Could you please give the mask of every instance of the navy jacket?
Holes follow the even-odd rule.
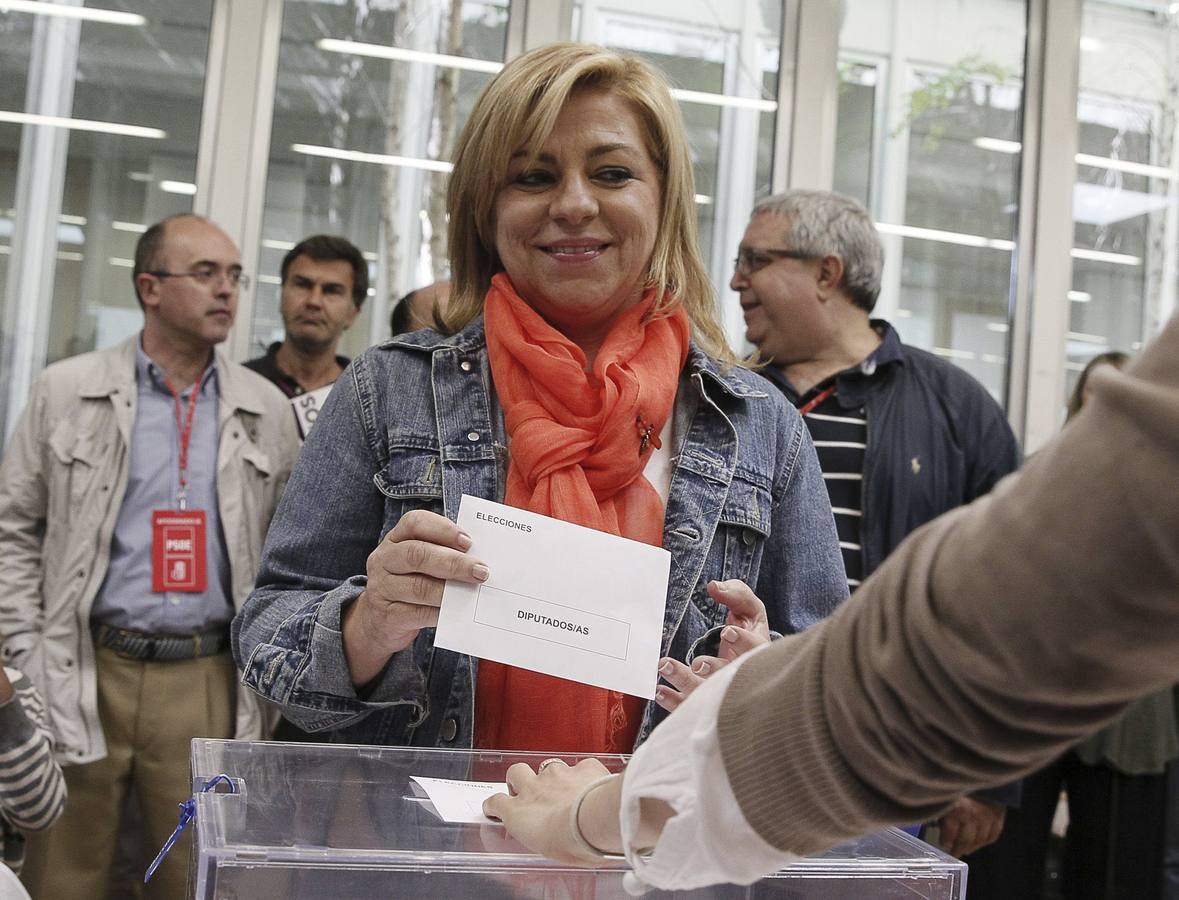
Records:
[[[1001,408],[977,380],[957,367],[928,352],[902,344],[896,331],[884,320],[871,321],[884,340],[867,365],[838,375],[838,402],[846,409],[865,407],[868,435],[864,467],[861,541],[865,579],[914,530],[938,516],[989,492],[999,479],[1017,469],[1021,461],[1020,448]],[[761,372],[797,404],[799,395],[776,368],[767,367]]]
[[[864,578],[868,577],[909,533],[942,514],[988,493],[998,480],[1019,468],[1022,453],[1001,408],[977,380],[952,364],[928,352],[904,344],[888,322],[874,319],[871,324],[882,336],[882,343],[865,363],[837,375],[837,399],[844,409],[864,408],[868,434],[863,473],[861,539]],[[1012,806],[1019,805],[1022,781],[978,792],[979,796]],[[801,398],[777,368],[768,365],[761,373],[782,390],[796,406]]]

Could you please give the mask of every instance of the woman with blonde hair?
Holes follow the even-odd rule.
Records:
[[[697,248],[691,157],[680,115],[663,78],[643,61],[599,47],[559,43],[510,61],[478,99],[458,144],[448,195],[452,288],[444,333],[428,329],[394,339],[354,359],[321,413],[271,527],[257,588],[234,625],[234,645],[246,684],[278,703],[302,727],[354,742],[562,751],[628,752],[645,737],[661,715],[653,702],[435,648],[433,633],[445,580],[481,583],[489,574],[454,521],[464,492],[665,548],[672,558],[660,652],[683,661],[715,650],[718,631],[739,639],[753,628],[795,633],[829,614],[846,594],[832,516],[808,434],[795,412],[734,359],[716,319],[713,294]],[[743,617],[744,581],[756,587],[768,610],[759,622]]]

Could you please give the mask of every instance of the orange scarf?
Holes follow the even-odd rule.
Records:
[[[654,298],[654,287],[617,318],[587,374],[584,352],[550,325],[517,295],[505,273],[494,276],[484,306],[487,346],[495,388],[504,412],[511,449],[505,498],[506,504],[661,547],[665,508],[659,493],[641,474],[673,409],[679,377],[688,353],[689,323],[681,306],[671,316],[645,320]],[[477,669],[475,748],[600,753],[631,752],[644,709],[641,698],[483,660]]]

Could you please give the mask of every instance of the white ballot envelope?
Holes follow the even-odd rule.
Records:
[[[434,643],[440,647],[558,677],[615,690],[649,699],[654,697],[671,556],[666,550],[468,495],[462,495],[457,524],[472,536],[471,554],[486,563],[491,573],[487,582],[477,585],[448,581],[445,586]]]
[[[506,783],[478,782],[433,778],[422,776],[410,776],[410,787],[417,796],[411,799],[422,801],[425,808],[446,823],[496,824],[495,820],[486,817],[482,811],[483,800],[498,793],[509,793]]]

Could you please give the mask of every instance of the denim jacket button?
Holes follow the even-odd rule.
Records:
[[[472,368],[472,363],[468,360],[463,360],[460,364],[461,370],[465,372],[470,372]]]
[[[452,717],[444,720],[441,726],[440,733],[441,739],[446,742],[450,742],[454,740],[458,731],[458,722]]]
[[[476,431],[472,431],[467,434],[468,440],[472,442],[478,442],[480,438],[480,434]]]

